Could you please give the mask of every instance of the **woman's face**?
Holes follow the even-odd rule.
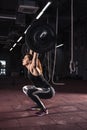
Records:
[[[28,55],[25,55],[22,61],[22,65],[25,66],[29,64],[30,62]]]

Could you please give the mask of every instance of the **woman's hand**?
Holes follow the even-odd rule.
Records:
[[[29,54],[33,55],[33,50],[31,50],[30,49]]]

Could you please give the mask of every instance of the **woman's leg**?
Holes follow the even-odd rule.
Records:
[[[24,94],[28,96],[28,92],[30,89],[34,89],[36,87],[32,85],[25,85],[22,89],[24,93]]]
[[[41,116],[45,114],[48,114],[48,110],[47,109],[43,103],[40,98],[46,99],[51,98],[54,94],[55,93],[54,89],[50,88],[52,87],[48,88],[37,88],[34,86],[29,86],[31,85],[27,86],[24,86],[23,88],[23,92],[33,100],[41,109],[41,111],[37,113],[37,114]]]
[[[35,94],[33,93],[37,91],[38,91],[38,94],[40,90],[41,91],[43,90],[40,88],[36,88],[35,86],[31,85],[27,85],[22,88],[25,95],[27,95],[29,97],[36,103],[39,108],[43,108],[44,107],[45,108],[44,104],[42,103],[39,97]]]
[[[55,94],[55,90],[51,87],[49,88],[37,88],[37,90],[36,91],[32,91],[32,93],[30,89],[30,91],[28,91],[29,98],[30,96],[32,100],[37,103],[37,104],[40,108],[44,110],[45,108],[46,110],[46,108],[42,101],[41,102],[41,97],[43,99],[47,99],[52,98]]]

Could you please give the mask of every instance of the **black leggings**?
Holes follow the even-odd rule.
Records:
[[[44,99],[48,99],[53,97],[55,95],[55,91],[53,87],[43,88],[38,88],[32,85],[28,85],[23,87],[23,92],[33,100],[40,108],[45,109],[45,107],[41,100],[40,99],[40,98]]]

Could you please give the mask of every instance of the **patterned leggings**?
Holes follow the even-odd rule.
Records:
[[[50,86],[49,88],[39,88],[32,85],[27,85],[23,87],[23,92],[35,102],[40,108],[45,109],[45,106],[42,102],[40,98],[44,99],[48,99],[53,97],[55,95],[55,91],[53,87]]]

